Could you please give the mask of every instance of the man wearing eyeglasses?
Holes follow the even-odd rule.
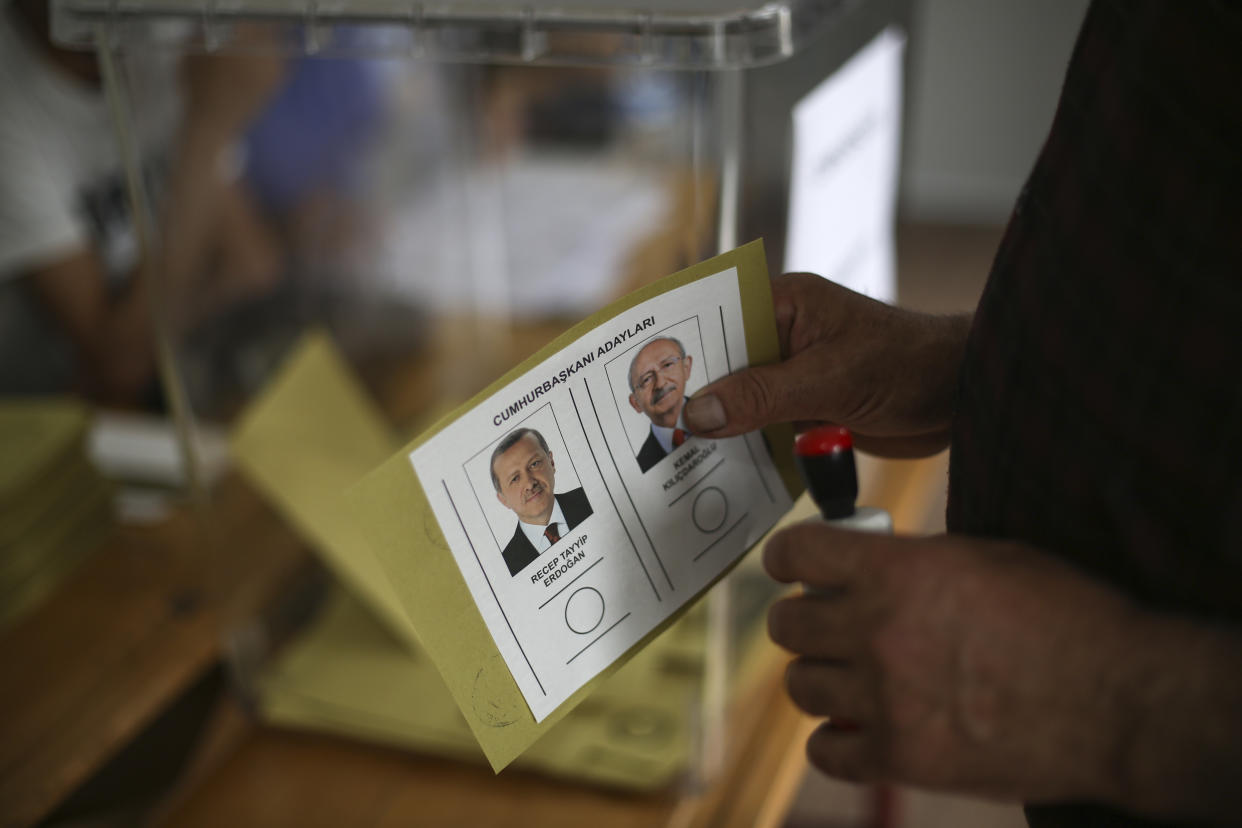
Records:
[[[691,372],[692,360],[679,340],[671,337],[662,337],[653,340],[641,348],[632,361],[629,372],[630,402],[635,411],[645,414],[651,422],[650,431],[637,456],[640,469],[645,473],[662,459],[679,447],[692,435],[686,427],[682,413],[685,401],[685,386]]]

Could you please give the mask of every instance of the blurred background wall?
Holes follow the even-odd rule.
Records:
[[[1041,146],[1051,121],[1074,40],[1088,3],[1084,0],[915,0],[908,58],[908,121],[906,125],[900,210],[905,219],[990,224],[1003,224]]]

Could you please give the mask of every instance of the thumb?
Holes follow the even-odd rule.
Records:
[[[822,389],[809,371],[800,368],[798,359],[744,369],[703,387],[687,402],[684,412],[687,427],[697,435],[712,437],[727,437],[752,431],[771,424],[819,418],[813,409],[815,396],[822,397]]]

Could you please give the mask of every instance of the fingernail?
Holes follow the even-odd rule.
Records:
[[[709,432],[720,428],[726,425],[727,418],[719,398],[712,393],[704,396],[692,398],[687,403],[685,410],[686,424],[692,432]]]

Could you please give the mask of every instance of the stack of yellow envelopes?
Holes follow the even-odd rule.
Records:
[[[88,410],[79,402],[65,398],[43,399],[13,399],[0,401],[0,626],[7,626],[44,596],[108,534],[113,524],[110,486],[87,459]]]

